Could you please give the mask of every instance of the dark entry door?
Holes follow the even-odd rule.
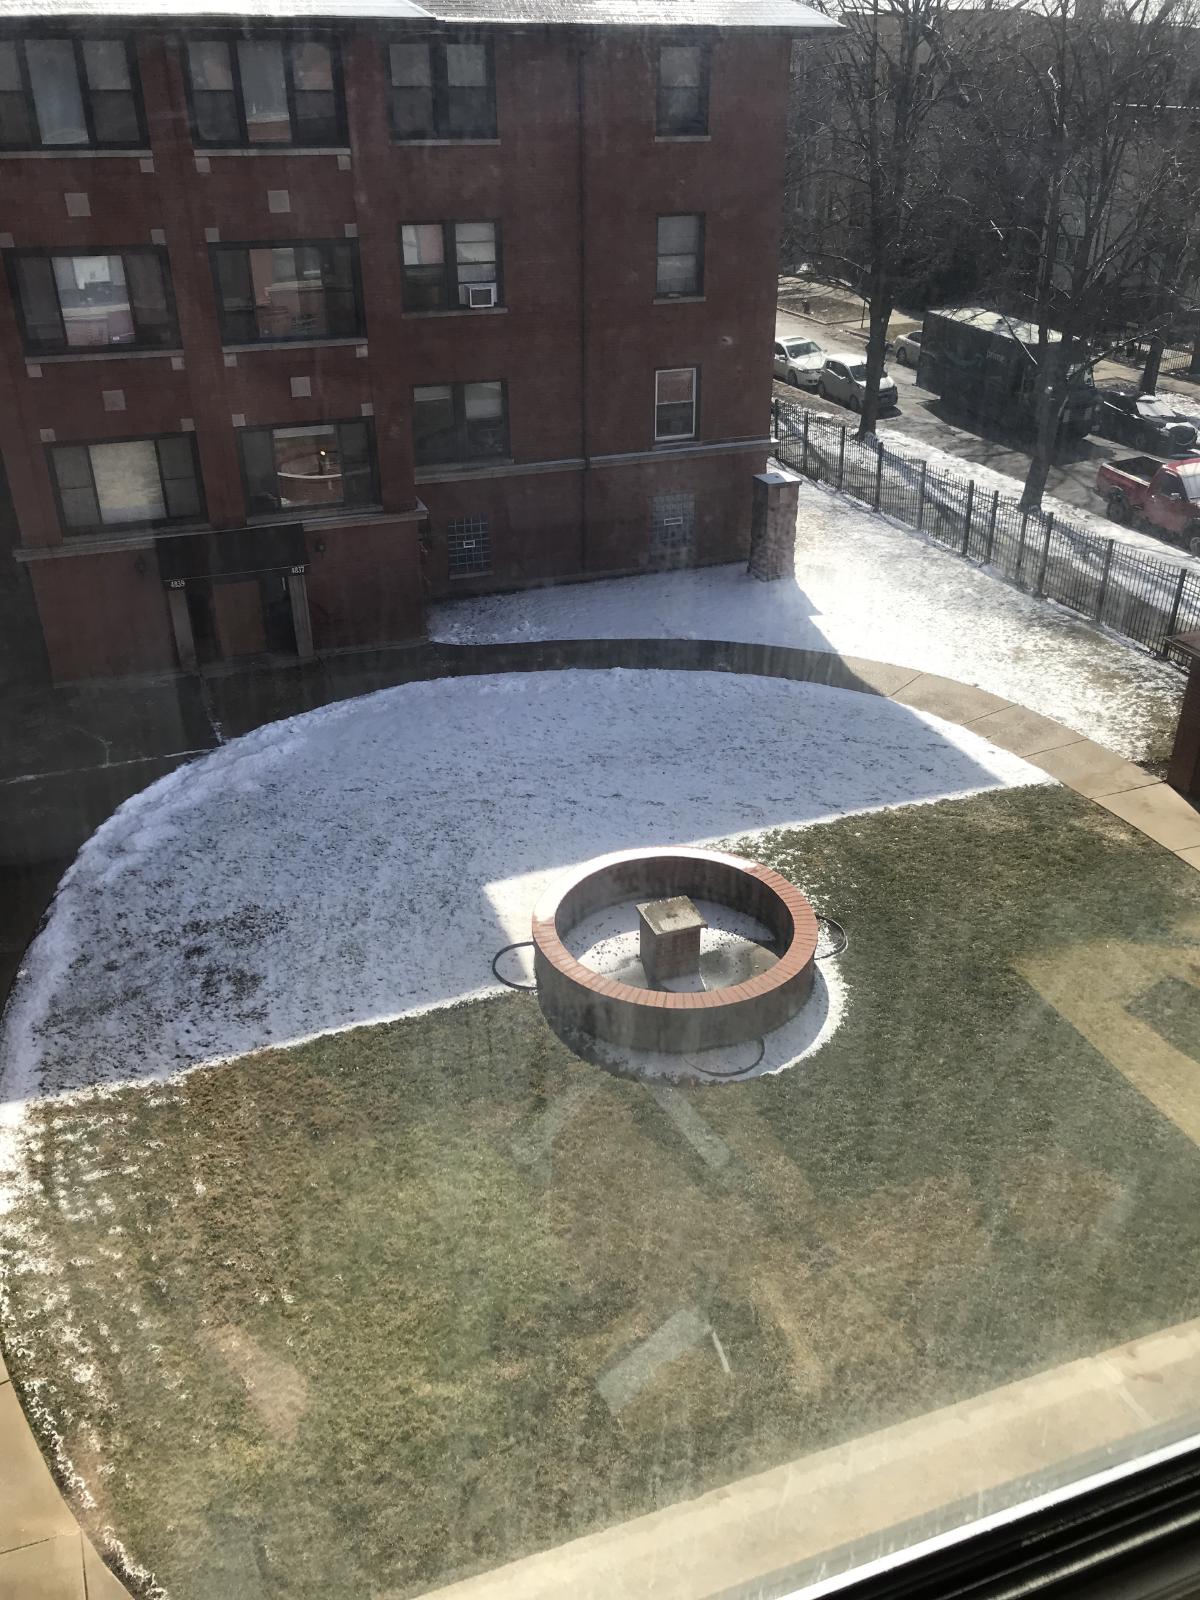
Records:
[[[272,653],[296,655],[297,645],[290,598],[286,577],[279,573],[266,573],[259,578],[267,650]]]

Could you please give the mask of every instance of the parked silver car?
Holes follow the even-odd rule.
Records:
[[[810,389],[816,388],[818,378],[825,356],[821,346],[811,339],[790,338],[774,341],[774,376],[794,386]]]
[[[817,380],[817,391],[820,396],[842,405],[853,411],[861,411],[866,388],[867,363],[863,355],[839,352],[826,357]],[[879,404],[881,410],[889,410],[897,405],[897,386],[884,369],[880,379]]]
[[[897,365],[915,368],[919,360],[922,329],[917,329],[906,334],[898,336],[892,345],[892,353]]]

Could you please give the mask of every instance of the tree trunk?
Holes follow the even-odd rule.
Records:
[[[1162,360],[1165,349],[1165,341],[1162,335],[1155,333],[1150,341],[1148,354],[1140,384],[1140,392],[1149,395],[1155,394]]]
[[[879,412],[879,387],[885,361],[885,346],[892,308],[888,297],[876,293],[869,301],[869,331],[867,347],[867,376],[861,417],[856,437],[861,441],[874,435]]]
[[[1062,344],[1046,344],[1042,350],[1037,381],[1036,426],[1035,444],[1020,502],[1022,511],[1039,509],[1057,448],[1061,417],[1066,395],[1069,364]]]
[[[1200,329],[1194,339],[1192,353],[1188,371],[1190,376],[1200,376]]]

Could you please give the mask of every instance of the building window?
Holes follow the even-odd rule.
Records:
[[[695,516],[695,498],[691,493],[666,493],[653,496],[651,523],[651,553],[657,557],[685,556],[690,552],[693,540]]]
[[[450,578],[459,578],[491,573],[491,551],[489,522],[485,516],[475,516],[452,520],[447,526],[448,573]]]
[[[492,48],[487,42],[457,42],[436,40],[398,43],[390,45],[392,131],[397,140],[496,138],[496,121]]]
[[[263,145],[326,146],[344,143],[345,129],[339,63],[334,44],[305,39],[239,39],[209,38],[188,40],[186,48],[194,141],[201,146],[245,147]]]
[[[703,290],[704,219],[701,214],[659,216],[657,223],[657,266],[656,293],[660,296],[699,296]]]
[[[405,308],[410,311],[483,308],[500,303],[498,226],[493,222],[448,222],[401,225]]]
[[[262,515],[294,510],[318,514],[323,511],[374,504],[377,499],[372,428],[365,419],[343,422],[243,429],[238,432],[249,515]]]
[[[505,388],[501,380],[470,383],[423,386],[413,389],[413,424],[415,460],[418,466],[507,456],[509,450]]]
[[[54,445],[49,451],[62,525],[67,534],[93,533],[108,529],[154,525],[199,519],[205,514],[193,435],[183,434],[103,443]]]
[[[358,336],[364,331],[356,244],[338,241],[252,246],[216,246],[211,252],[223,341],[227,344]]]
[[[39,38],[20,41],[0,41],[0,148],[17,149],[90,147],[140,147],[146,142],[133,51],[127,42],[119,39]]]
[[[35,355],[105,348],[160,348],[178,345],[178,336],[165,252],[152,247],[115,253],[7,252],[6,263],[26,351]]]
[[[657,134],[661,137],[701,136],[708,133],[709,51],[704,45],[661,45],[658,56],[657,106]]]
[[[655,399],[655,441],[694,438],[696,430],[697,368],[678,368],[674,369],[661,369],[656,372]]]

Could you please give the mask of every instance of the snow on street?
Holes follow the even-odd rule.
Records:
[[[766,643],[862,656],[957,678],[1023,704],[1136,761],[1154,749],[1179,713],[1181,674],[1046,603],[1000,581],[910,531],[820,487],[803,483],[800,492],[796,580],[762,583],[748,577],[742,564],[573,585],[442,604],[430,614],[430,636],[452,643],[592,637],[689,637]]]
[[[501,945],[528,937],[531,906],[558,871],[604,852],[638,845],[697,843],[859,811],[1047,780],[1036,769],[963,729],[875,696],[765,678],[669,671],[572,671],[438,680],[397,687],[263,727],[178,770],[124,804],[81,849],[18,976],[0,1040],[0,1093],[12,1123],[24,1099],[41,1093],[160,1076],[204,1062],[495,990],[488,963]]]

